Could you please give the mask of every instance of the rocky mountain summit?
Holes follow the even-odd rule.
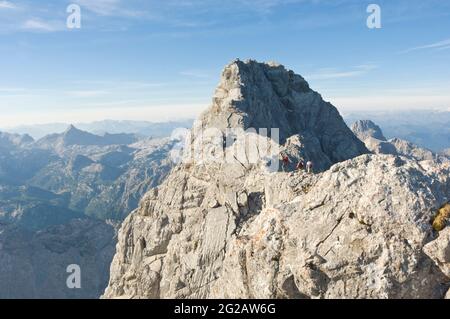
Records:
[[[450,200],[450,166],[433,160],[423,162],[397,155],[371,154],[359,139],[348,129],[335,107],[323,100],[302,77],[278,64],[235,61],[225,68],[211,107],[199,117],[187,139],[182,163],[176,166],[161,185],[149,191],[140,202],[139,208],[126,218],[120,231],[109,283],[103,298],[443,298],[450,285],[446,266],[450,261],[445,251],[448,246],[448,236],[443,236],[431,227],[437,210]],[[303,171],[292,172],[292,166],[299,160],[313,162],[316,174],[309,174]],[[285,153],[291,161],[289,172],[282,172],[276,164],[280,153]],[[273,128],[279,128],[279,140],[276,134],[265,134]]]
[[[196,131],[211,128],[222,130],[229,128],[255,129],[259,132],[265,129],[270,133],[272,128],[278,129],[278,141],[282,144],[295,144],[298,149],[297,153],[300,158],[307,158],[315,163],[317,170],[321,171],[327,169],[334,163],[352,158],[367,152],[364,144],[360,142],[348,128],[336,108],[329,103],[323,100],[319,93],[312,90],[304,78],[276,63],[261,64],[254,61],[245,62],[237,60],[225,68],[221,81],[213,97],[213,104],[200,118],[194,126],[194,136]]]

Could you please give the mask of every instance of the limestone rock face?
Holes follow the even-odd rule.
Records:
[[[425,253],[429,256],[447,277],[450,277],[450,228],[447,227],[440,233],[438,238],[426,245],[424,248]]]
[[[367,151],[345,125],[334,107],[322,101],[317,93],[313,92],[302,78],[278,65],[237,61],[226,67],[212,106],[194,127],[190,141],[223,161],[184,161],[175,167],[164,182],[144,196],[138,209],[125,220],[119,233],[116,255],[111,266],[110,282],[103,298],[442,298],[448,290],[448,277],[423,250],[423,246],[436,238],[430,223],[438,207],[450,200],[450,167],[433,161],[422,164],[401,156],[362,154]],[[223,133],[229,127],[271,128],[281,127],[279,144],[270,137],[250,132],[237,136],[233,144],[223,149],[222,136],[205,138],[200,133],[202,128],[216,128]],[[281,173],[270,164],[281,149],[293,158],[313,157],[320,166],[319,174],[308,174],[303,171]]]
[[[361,157],[334,166],[320,176],[306,194],[300,194],[294,200],[283,202],[271,208],[265,208],[252,223],[248,223],[230,244],[219,279],[213,285],[210,292],[214,297],[269,298],[441,298],[446,291],[446,287],[441,287],[441,282],[448,282],[443,272],[422,252],[422,248],[432,234],[429,223],[435,203],[448,200],[448,177],[440,176],[446,179],[444,189],[435,189],[433,184],[437,177],[425,171],[416,163],[391,156],[372,156]]]
[[[437,204],[448,200],[449,189],[448,170],[437,175],[423,169],[415,162],[393,156],[367,155],[333,166],[330,171],[316,176],[300,174],[246,172],[235,184],[225,176],[198,175],[199,171],[175,171],[161,187],[144,198],[139,209],[126,220],[120,233],[118,249],[111,268],[111,281],[104,297],[155,298],[431,298],[440,298],[445,294],[448,278],[422,250],[423,245],[432,239],[433,232],[429,223]],[[442,180],[442,184],[436,184],[435,180]],[[237,165],[234,172],[239,176]]]

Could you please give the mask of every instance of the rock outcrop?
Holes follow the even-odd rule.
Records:
[[[369,120],[359,120],[354,123],[351,128],[352,130],[359,139],[363,141],[369,138],[373,138],[377,139],[381,141],[387,141],[387,140],[384,136],[382,131],[380,127],[371,121]]]
[[[319,94],[311,90],[304,79],[279,65],[236,61],[225,68],[211,108],[202,115],[188,138],[187,159],[174,168],[162,185],[148,192],[141,201],[139,208],[125,220],[119,233],[117,249],[111,268],[110,283],[104,294],[104,298],[442,298],[448,289],[449,279],[443,270],[423,250],[424,245],[437,238],[430,222],[439,206],[450,200],[450,167],[430,161],[422,165],[405,157],[389,155],[368,155],[366,149],[345,125],[335,108],[321,99]],[[317,167],[318,175],[302,172],[280,172],[271,165],[280,150],[287,153],[292,160],[313,160]],[[222,148],[229,128],[280,128],[279,144],[272,136],[250,132],[235,135],[232,144]],[[217,135],[205,137],[202,133],[207,128],[215,128]],[[208,160],[198,154],[198,150],[211,156]]]
[[[440,233],[438,238],[428,244],[424,248],[424,252],[430,257],[446,276],[450,278],[450,229],[448,226]]]

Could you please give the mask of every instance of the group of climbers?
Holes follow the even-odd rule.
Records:
[[[306,170],[306,172],[310,174],[313,173],[313,162],[311,161],[307,161],[305,166],[304,161],[300,160],[299,161],[296,166],[296,171],[301,171]],[[289,166],[291,162],[291,161],[288,156],[284,153],[281,153],[281,160],[282,168],[283,172],[288,172],[289,170]]]

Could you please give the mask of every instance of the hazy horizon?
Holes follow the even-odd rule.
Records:
[[[10,122],[0,120],[0,131],[8,132],[8,129],[16,129],[26,127],[53,125],[72,125],[76,126],[110,121],[115,122],[142,122],[155,124],[173,122],[178,122],[191,121],[197,119],[200,114],[208,108],[200,105],[189,110],[191,115],[181,116],[179,114],[175,116],[133,116],[129,114],[126,116],[122,116],[119,112],[117,117],[111,116],[103,117],[100,115],[94,118],[88,116],[86,117],[81,117],[74,120],[69,117],[55,117],[55,120],[47,120],[39,121],[30,120],[30,122],[21,122],[14,124],[5,125],[1,123],[8,123]],[[343,117],[353,114],[385,114],[406,112],[428,112],[433,113],[450,112],[450,108],[443,107],[441,108],[391,108],[369,109],[362,109],[354,108],[344,109],[337,107],[338,110]],[[150,114],[156,114],[162,110],[153,109]],[[145,115],[145,108],[141,110]]]
[[[179,122],[195,120],[202,112],[206,110],[208,106],[199,105],[188,110],[185,116],[179,116],[184,113],[179,111],[177,115],[171,116],[160,116],[162,110],[154,109],[147,113],[145,109],[138,110],[143,113],[139,116],[132,116],[133,112],[127,111],[127,116],[122,116],[123,112],[119,112],[116,117],[110,115],[104,117],[100,114],[95,117],[91,117],[88,113],[86,117],[80,117],[74,120],[72,116],[54,117],[53,121],[51,116],[41,121],[37,120],[33,120],[33,116],[30,115],[30,121],[20,121],[15,124],[10,124],[11,122],[0,119],[0,131],[8,132],[8,130],[35,126],[58,125],[67,125],[92,124],[98,122],[112,121],[117,122],[139,122],[156,123]],[[362,109],[354,108],[344,109],[337,107],[338,111],[344,117],[353,113],[374,114],[383,113],[387,114],[391,113],[412,112],[429,112],[433,113],[450,112],[450,108],[445,107],[439,108],[391,108],[369,109]]]

